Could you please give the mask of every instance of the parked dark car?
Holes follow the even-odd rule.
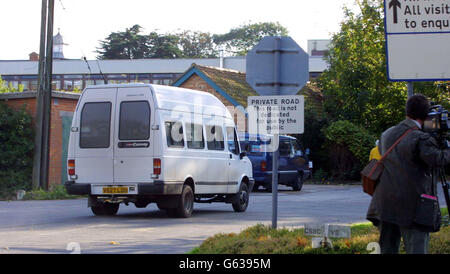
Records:
[[[296,191],[301,191],[304,180],[311,176],[310,165],[307,154],[302,149],[297,139],[293,137],[281,135],[280,140],[279,170],[278,175],[280,185],[284,185],[291,186]],[[270,136],[264,135],[260,135],[240,134],[241,151],[245,151],[253,166],[253,177],[255,180],[253,190],[257,190],[261,186],[270,192],[272,188],[272,152],[268,152],[271,144]]]

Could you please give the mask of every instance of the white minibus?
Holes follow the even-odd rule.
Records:
[[[229,202],[237,213],[246,211],[249,201],[249,194],[253,186],[252,165],[245,153],[240,151],[240,145],[233,118],[222,102],[210,93],[188,89],[150,84],[113,84],[97,86],[88,86],[83,92],[76,107],[71,128],[68,151],[68,181],[64,184],[69,194],[88,195],[88,205],[95,215],[115,215],[121,203],[127,204],[134,203],[136,207],[143,208],[152,203],[156,203],[159,209],[165,210],[170,217],[191,217],[195,203]]]

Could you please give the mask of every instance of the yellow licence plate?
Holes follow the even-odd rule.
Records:
[[[103,187],[103,193],[106,194],[127,194],[128,192],[128,187]]]

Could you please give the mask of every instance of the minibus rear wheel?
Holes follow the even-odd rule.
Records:
[[[190,185],[185,184],[183,187],[182,193],[179,199],[178,204],[176,208],[171,208],[167,209],[167,213],[169,217],[186,218],[192,217],[191,216],[193,211],[194,203],[194,193]]]
[[[101,203],[97,205],[91,207],[92,212],[97,216],[112,216],[117,214],[119,207],[119,203],[112,203],[104,202],[106,203]]]

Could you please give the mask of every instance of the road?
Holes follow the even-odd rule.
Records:
[[[186,219],[170,219],[153,204],[144,209],[121,205],[117,216],[109,217],[95,217],[87,206],[87,199],[48,201],[24,201],[0,202],[0,254],[23,253],[71,253],[67,249],[69,243],[80,248],[81,254],[98,253],[106,254],[111,253],[178,254],[188,252],[207,238],[218,233],[237,233],[246,228],[259,223],[271,225],[271,193],[257,192],[252,194],[248,210],[243,213],[235,213],[230,204],[195,204],[193,217]],[[361,186],[304,185],[302,192],[294,192],[287,188],[280,187],[279,200],[278,227],[299,227],[307,223],[326,223],[346,224],[365,221],[365,214],[371,198],[362,192]]]

